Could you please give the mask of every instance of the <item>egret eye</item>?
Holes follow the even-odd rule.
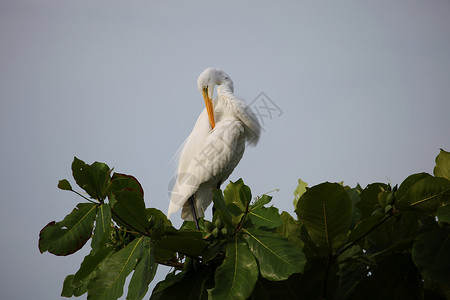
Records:
[[[207,87],[203,87],[203,91],[206,92],[207,92]]]

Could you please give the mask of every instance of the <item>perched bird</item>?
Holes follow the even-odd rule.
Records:
[[[206,209],[212,201],[212,188],[218,188],[229,177],[243,156],[246,144],[256,145],[259,139],[261,129],[258,119],[251,109],[241,100],[235,96],[233,82],[229,76],[222,70],[213,68],[208,68],[200,74],[198,81],[198,88],[204,99],[206,107],[199,116],[193,129],[183,146],[179,158],[179,163],[175,183],[170,198],[168,217],[182,208],[181,218],[185,220],[194,220],[198,229],[197,217],[203,217]],[[212,100],[215,87],[217,85],[217,97]]]

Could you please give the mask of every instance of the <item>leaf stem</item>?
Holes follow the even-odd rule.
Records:
[[[247,202],[245,210],[244,215],[241,219],[240,223],[239,224],[235,231],[234,235],[232,236],[235,236],[242,228],[243,224],[245,221],[247,214],[248,216],[249,210],[249,206],[250,202],[251,201]]]
[[[92,203],[96,204],[100,203],[98,202],[92,201],[92,200],[86,197],[80,193],[74,190],[71,190],[71,191],[80,196],[86,200]]]
[[[345,247],[337,251],[336,256],[337,257],[339,256],[347,250],[355,245],[373,231],[380,226],[385,222],[396,214],[400,212],[399,211],[395,211],[393,210],[390,214],[381,219],[379,223],[378,223],[367,231],[366,233]]]
[[[113,228],[117,230],[133,234],[141,234],[140,232],[127,230],[116,226],[111,226],[111,228]]]

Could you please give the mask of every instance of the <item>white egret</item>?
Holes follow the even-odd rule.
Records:
[[[233,81],[224,71],[213,68],[208,68],[200,74],[198,81],[198,88],[204,99],[206,107],[199,116],[192,131],[182,147],[179,162],[176,179],[170,198],[168,217],[182,208],[181,218],[185,220],[195,220],[198,229],[197,217],[203,217],[206,209],[212,201],[212,188],[218,188],[229,177],[243,156],[246,144],[256,145],[259,139],[261,127],[257,118],[250,108],[241,100],[234,95]],[[217,84],[217,97],[213,99],[214,88]]]

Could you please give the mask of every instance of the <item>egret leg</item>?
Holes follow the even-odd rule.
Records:
[[[200,229],[198,222],[197,216],[194,203],[194,195],[192,195],[188,200],[193,217],[197,230],[201,230]]]

